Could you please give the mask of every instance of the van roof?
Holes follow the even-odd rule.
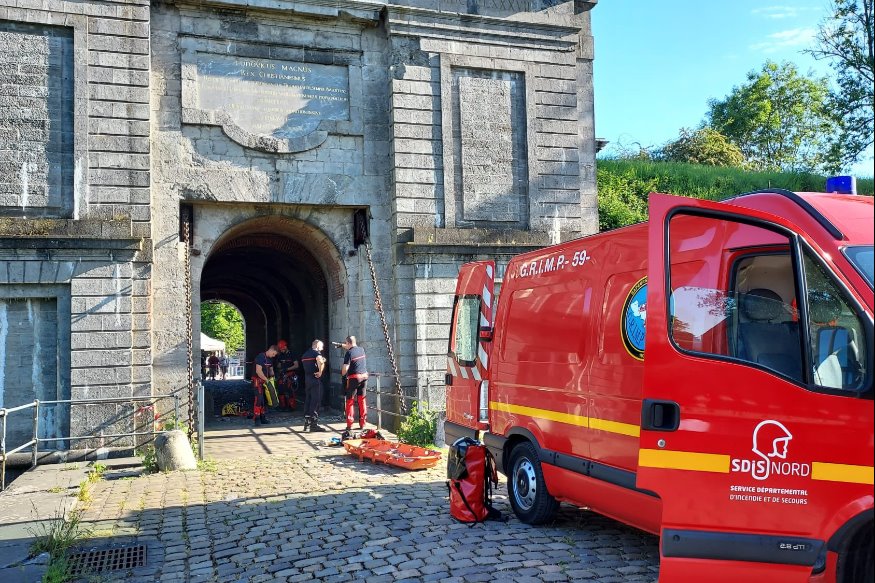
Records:
[[[749,206],[784,216],[788,215],[757,204],[752,205],[744,204],[759,199],[775,198],[775,194],[793,202],[802,210],[818,222],[836,240],[846,240],[854,244],[873,244],[873,225],[875,221],[873,197],[832,193],[794,192],[781,189],[769,189],[739,195],[723,200],[731,204],[743,203],[738,206]]]
[[[824,216],[839,228],[850,242],[873,244],[873,223],[875,223],[875,199],[870,196],[816,193],[799,193],[800,198],[808,202]]]

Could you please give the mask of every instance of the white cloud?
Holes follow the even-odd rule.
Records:
[[[799,17],[801,13],[816,10],[818,8],[811,6],[807,6],[774,5],[756,8],[751,11],[753,15],[769,19],[789,19]]]
[[[750,50],[767,54],[800,47],[806,47],[810,45],[816,34],[817,30],[815,28],[807,27],[805,28],[796,28],[769,34],[763,41],[749,45]]]

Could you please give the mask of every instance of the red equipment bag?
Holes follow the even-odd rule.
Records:
[[[447,484],[449,489],[450,515],[457,520],[472,525],[487,520],[501,520],[501,512],[492,507],[491,500],[492,487],[498,485],[498,478],[494,458],[485,446],[478,441],[466,437],[458,439],[450,448],[448,462],[448,477]]]

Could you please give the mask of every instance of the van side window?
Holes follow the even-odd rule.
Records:
[[[461,364],[468,366],[472,366],[475,360],[477,352],[480,314],[480,297],[460,296],[457,301],[454,322],[454,345],[453,349],[457,361]]]
[[[678,214],[670,220],[669,231],[671,337],[676,346],[682,350],[736,359],[762,367],[798,382],[803,381],[801,340],[796,307],[794,271],[790,253],[791,242],[785,235],[754,225],[713,218]]]
[[[814,384],[829,388],[855,390],[868,385],[870,373],[867,360],[870,349],[867,345],[862,322],[832,277],[806,251],[803,256],[808,298],[809,339],[808,346],[811,352],[812,376]]]

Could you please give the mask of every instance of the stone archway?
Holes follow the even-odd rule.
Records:
[[[308,347],[313,338],[328,339],[333,306],[337,306],[345,294],[345,271],[336,247],[324,232],[302,220],[275,216],[251,218],[227,229],[209,249],[200,277],[200,301],[224,300],[234,304],[241,312],[246,322],[246,361],[250,363],[257,354],[280,339],[286,339],[291,350],[299,354]],[[252,370],[246,370],[247,378]]]

